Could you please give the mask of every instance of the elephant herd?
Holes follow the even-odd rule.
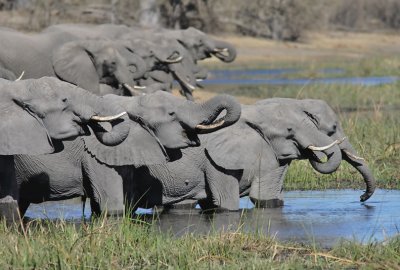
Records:
[[[0,34],[2,38],[0,42],[0,74],[2,78],[14,80],[23,74],[23,78],[39,78],[45,76],[51,76],[56,77],[99,95],[109,94],[128,95],[148,94],[158,90],[171,91],[174,80],[178,82],[181,88],[181,92],[188,100],[193,100],[192,92],[208,74],[207,70],[198,66],[197,62],[213,55],[225,62],[232,62],[236,56],[236,50],[232,45],[226,42],[213,39],[195,28],[180,30],[153,29],[149,30],[137,29],[121,25],[88,25],[68,24],[66,25],[55,25],[48,28],[39,33],[27,34],[4,28],[0,28]]]
[[[360,172],[366,184],[366,190],[360,199],[364,202],[374,193],[375,180],[364,159],[359,157],[344,134],[336,115],[326,102],[312,99],[302,100],[279,98],[266,99],[251,105],[241,105],[230,95],[219,95],[202,103],[193,102],[192,92],[207,75],[207,70],[198,66],[197,62],[213,55],[225,62],[232,62],[236,56],[236,49],[227,42],[216,40],[193,28],[182,30],[150,29],[145,30],[121,25],[66,25],[53,25],[39,33],[23,33],[10,29],[0,28],[0,144],[0,216],[10,219],[24,215],[30,204],[78,197],[89,198],[93,214],[120,214],[127,211],[131,214],[139,207],[148,208],[159,205],[167,206],[189,200],[198,202],[202,209],[238,210],[240,197],[247,196],[259,207],[275,207],[283,205],[283,185],[286,171],[293,160],[307,159],[316,171],[327,174],[337,170],[343,159]],[[185,99],[174,96],[170,92],[175,81],[179,84]]]

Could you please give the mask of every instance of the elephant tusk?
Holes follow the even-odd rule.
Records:
[[[178,58],[172,59],[166,59],[162,62],[169,63],[176,63],[182,61],[183,57],[181,56],[176,57]]]
[[[216,121],[211,124],[207,125],[201,125],[203,124],[196,125],[196,129],[205,130],[214,129],[219,127],[223,125],[225,121],[223,120],[225,119],[220,119]]]
[[[197,82],[201,82],[205,80],[203,79],[196,79]]]
[[[139,86],[135,85],[134,87],[133,85],[133,89],[146,89],[146,86]]]
[[[14,81],[20,81],[22,78],[25,72],[26,71],[22,71],[21,75]]]
[[[192,91],[196,89],[197,88],[185,80],[183,79],[182,78],[176,71],[175,74],[179,81],[181,82],[187,87],[192,90]]]
[[[361,157],[356,156],[345,150],[342,150],[346,155],[356,160],[360,160],[365,161],[365,159]]]
[[[345,136],[344,138],[337,140],[334,141],[330,144],[325,146],[317,147],[313,145],[308,146],[307,148],[313,151],[324,151],[334,146],[343,142],[346,138]]]
[[[228,48],[216,48],[212,51],[216,53],[228,52]]]
[[[112,116],[98,116],[96,115],[91,117],[90,120],[97,122],[109,122],[117,119],[125,115],[126,114],[127,114],[126,112],[122,112],[122,113]]]
[[[126,88],[133,96],[138,96],[142,94],[138,92],[135,89],[135,87],[132,87],[126,83],[123,83],[122,86]]]

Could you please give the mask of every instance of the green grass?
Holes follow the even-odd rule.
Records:
[[[132,221],[126,218],[117,221],[100,218],[86,225],[78,226],[61,221],[55,222],[33,222],[26,225],[24,229],[16,225],[10,226],[0,225],[0,263],[1,269],[302,269],[306,268],[329,269],[357,268],[366,269],[376,268],[387,269],[396,269],[400,264],[400,238],[395,238],[382,244],[374,243],[363,245],[347,241],[343,241],[330,250],[323,249],[314,245],[304,245],[290,242],[280,243],[270,237],[256,233],[244,233],[239,230],[235,232],[214,233],[204,236],[187,235],[177,238],[171,234],[159,233],[156,228],[147,224]]]

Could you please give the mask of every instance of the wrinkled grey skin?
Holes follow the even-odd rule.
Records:
[[[37,203],[49,200],[59,200],[82,196],[90,198],[93,213],[98,214],[106,210],[109,215],[124,212],[124,199],[133,192],[132,186],[136,177],[134,168],[148,164],[162,164],[166,162],[166,156],[171,159],[176,157],[169,152],[177,149],[199,145],[198,133],[213,132],[232,124],[240,118],[240,106],[233,98],[223,95],[215,97],[204,103],[198,104],[175,97],[168,93],[159,91],[153,94],[135,97],[104,96],[114,102],[118,102],[128,113],[132,123],[128,138],[118,146],[112,147],[103,146],[91,137],[87,137],[66,143],[63,151],[49,155],[40,155],[34,156],[22,155],[16,157],[16,168],[18,183],[20,187],[20,210],[22,215],[30,203]],[[217,127],[211,126],[223,109],[227,110],[224,124]],[[200,130],[196,127],[202,123],[211,129]]]
[[[308,99],[301,100],[285,98],[272,98],[259,101],[255,104],[264,105],[264,104],[279,103],[292,104],[299,105],[304,110],[311,112],[315,117],[318,129],[335,140],[339,140],[346,137],[337,116],[330,106],[324,100]],[[361,174],[366,184],[366,192],[360,196],[360,201],[365,201],[372,196],[376,187],[376,181],[365,160],[358,158],[358,154],[351,144],[347,137],[339,146],[341,150],[343,159],[345,160]]]
[[[97,126],[91,119],[94,116],[99,115],[118,114],[124,111],[121,106],[108,104],[101,98],[91,94],[85,90],[55,78],[44,77],[36,80],[31,79],[15,82],[0,79],[0,124],[1,128],[0,139],[0,216],[4,213],[2,207],[18,199],[18,190],[15,179],[13,156],[17,154],[29,154],[34,155],[55,152],[55,145],[62,146],[58,140],[71,139],[81,135],[89,135],[88,125]],[[101,142],[111,146],[119,143],[125,139],[130,131],[126,116],[113,123],[113,128],[108,132],[98,131],[96,136]]]
[[[96,94],[100,95],[112,92],[118,94],[122,94],[121,84],[129,84],[133,85],[135,79],[142,77],[145,71],[145,64],[141,57],[130,52],[122,43],[108,40],[79,40],[80,38],[71,34],[63,32],[56,32],[29,34],[0,29],[0,74],[4,78],[13,80],[18,77],[24,72],[23,78],[39,78],[45,76],[59,77],[61,79],[79,86]]]
[[[248,195],[259,207],[275,207],[283,205],[282,189],[284,177],[288,167],[293,159],[309,159],[314,168],[322,173],[334,172],[339,165],[342,157],[358,170],[364,178],[367,188],[365,193],[360,197],[360,201],[365,201],[372,195],[375,188],[375,180],[365,161],[355,158],[357,155],[347,139],[334,148],[324,154],[331,157],[329,162],[323,164],[315,157],[320,157],[323,153],[316,152],[312,153],[305,147],[310,144],[317,146],[327,145],[334,140],[342,140],[344,134],[336,115],[330,107],[323,100],[304,100],[282,99],[277,98],[260,101],[255,105],[243,107],[241,119],[235,124],[223,130],[213,133],[201,136],[201,148],[184,149],[182,157],[165,165],[155,165],[138,168],[136,174],[141,181],[137,181],[136,193],[131,196],[132,205],[137,205],[141,207],[151,207],[155,205],[169,205],[185,200],[198,200],[203,209],[218,208],[233,210],[239,209],[239,197]]]
[[[282,189],[285,173],[292,160],[303,159],[315,160],[316,153],[306,148],[311,145],[318,146],[326,146],[333,142],[331,138],[319,130],[309,112],[305,113],[303,109],[298,106],[279,104],[242,106],[242,115],[239,121],[231,126],[213,133],[200,136],[201,146],[197,148],[184,149],[181,156],[166,164],[139,167],[135,173],[139,180],[135,182],[134,192],[129,199],[132,206],[145,207],[152,207],[156,205],[170,205],[187,199],[198,200],[203,210],[217,208],[227,210],[237,210],[239,206],[239,197],[248,195],[259,207],[274,207],[283,205]],[[323,153],[329,158],[321,172],[335,171],[340,164],[341,154],[340,148],[336,145]],[[321,169],[315,165],[316,170]]]

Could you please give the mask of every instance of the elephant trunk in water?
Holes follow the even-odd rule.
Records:
[[[222,41],[214,41],[215,43],[215,47],[211,50],[211,54],[215,55],[217,58],[224,62],[228,62],[227,63],[231,62],[235,60],[237,54],[236,50],[232,44]]]
[[[79,97],[81,101],[84,105],[81,109],[81,115],[88,123],[91,126],[96,137],[100,142],[108,146],[113,146],[118,144],[125,140],[129,133],[130,126],[129,125],[129,117],[120,107],[112,108],[112,106],[101,97],[96,96],[88,92],[83,95],[82,97],[82,93]],[[96,123],[98,122],[110,122],[112,128],[108,131],[101,126]]]
[[[340,144],[340,149],[341,147],[343,159],[353,166],[362,176],[366,185],[366,189],[365,193],[360,196],[360,201],[363,202],[367,200],[371,197],[375,190],[376,186],[376,182],[374,177],[367,164],[363,158],[357,156],[357,154],[348,140],[347,138],[343,143]]]
[[[192,115],[192,120],[188,122],[193,122],[193,126],[197,131],[199,133],[209,133],[230,125],[234,123],[240,118],[241,112],[241,107],[239,103],[232,97],[228,95],[219,95],[201,104],[195,104],[192,106],[197,106],[199,110],[197,110],[195,116]],[[223,110],[226,110],[226,114],[222,117],[217,120],[217,118]]]

